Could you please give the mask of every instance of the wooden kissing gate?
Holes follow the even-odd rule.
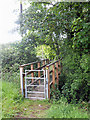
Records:
[[[52,85],[53,89],[55,89],[55,85],[56,83],[58,88],[59,84],[59,76],[61,73],[61,59],[59,59],[56,61],[51,63],[49,60],[50,59],[46,59],[39,61],[26,64],[22,65],[20,65],[20,79],[21,91],[22,95],[26,98],[35,99],[50,99],[50,91]]]

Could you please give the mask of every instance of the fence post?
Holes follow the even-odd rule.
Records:
[[[52,67],[53,70],[52,73],[53,85],[53,89],[55,89],[55,64],[52,65],[53,69]]]
[[[40,77],[40,71],[38,71],[38,77]],[[40,62],[38,62],[38,69],[40,66]],[[39,81],[39,86],[40,84],[40,79]]]
[[[47,72],[46,76],[47,74],[48,84],[48,88],[47,92],[49,100],[50,100],[50,75],[49,70],[49,66],[46,67],[46,74]]]
[[[24,86],[23,88],[24,84],[23,73],[23,68],[24,67],[20,66],[20,83],[21,89],[20,87],[22,95],[24,96]]]
[[[47,97],[46,98],[48,99],[48,67],[46,67],[46,95]]]
[[[56,71],[57,83],[57,88],[59,84],[59,80],[58,71],[58,61],[56,64]]]
[[[50,101],[50,73],[49,66],[47,67],[48,71],[48,97]]]
[[[32,72],[31,75],[31,77],[34,77],[34,72]],[[31,70],[33,70],[33,64],[31,64]],[[35,79],[32,79],[32,83],[34,80]]]

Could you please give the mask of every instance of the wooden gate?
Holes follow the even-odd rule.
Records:
[[[51,63],[52,62],[47,59],[46,59],[39,61],[26,64],[20,66],[20,75],[21,91],[22,95],[27,98],[44,99],[50,99],[50,89],[52,85],[53,89],[55,89],[55,83],[56,83],[58,87],[59,85],[59,75],[61,74],[62,66],[60,61],[61,61],[60,59],[56,61]],[[43,82],[44,84],[42,85],[41,83],[42,83],[41,80],[45,80]],[[28,79],[30,83],[27,84],[27,83]],[[39,91],[41,90],[40,89],[45,90],[43,91]],[[43,89],[40,87],[43,86]],[[38,87],[41,88],[39,89],[37,89]],[[28,69],[26,68],[27,66],[28,68]],[[28,94],[26,93],[29,93],[29,96]],[[43,95],[43,96],[41,95],[42,93]],[[31,94],[32,92],[32,95],[30,95]],[[28,91],[27,89],[28,87]],[[38,96],[37,94],[38,92]]]

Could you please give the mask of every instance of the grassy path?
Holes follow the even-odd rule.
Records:
[[[17,86],[13,85],[13,83],[6,82],[2,82],[2,118],[13,118],[11,117],[16,118],[88,118],[88,110],[86,105],[86,109],[84,104],[83,109],[77,105],[69,104],[67,102],[65,99],[65,98],[60,99],[59,102],[60,103],[55,103],[55,101],[54,101],[51,103],[50,103],[46,100],[33,100],[22,98],[21,94],[19,92],[19,88]]]
[[[17,115],[13,116],[16,118],[44,118],[45,116],[46,111],[50,108],[51,105],[49,105],[51,104],[46,101],[39,101],[35,100],[37,101],[29,100],[25,100],[23,105],[22,103],[20,106],[21,112],[18,112]]]

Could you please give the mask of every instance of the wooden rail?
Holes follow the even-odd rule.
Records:
[[[24,67],[32,64],[36,64],[36,63],[44,61],[45,64],[45,60],[48,64],[49,63],[49,59],[44,59],[44,60],[33,62],[26,64],[20,65],[20,67]]]
[[[50,100],[50,89],[52,85],[53,89],[55,89],[55,83],[56,83],[58,88],[59,84],[59,76],[61,73],[61,68],[60,59],[56,61],[47,65],[46,68],[47,66],[47,72],[45,72],[49,74],[47,75],[48,77],[48,97]],[[50,80],[50,74],[52,74],[52,80]],[[52,68],[51,69],[51,67],[52,67]]]

